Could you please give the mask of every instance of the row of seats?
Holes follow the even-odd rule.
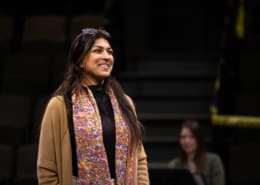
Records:
[[[36,165],[38,148],[37,144],[33,143],[31,144],[26,144],[15,147],[10,145],[6,145],[0,144],[0,164],[1,162],[0,169],[0,184],[7,185],[37,185]]]
[[[0,28],[1,26],[0,35],[0,91],[6,93],[16,93],[30,95],[44,95],[49,94],[58,86],[62,79],[67,61],[68,48],[74,37],[81,32],[82,28],[89,27],[99,27],[104,26],[106,21],[104,16],[100,14],[96,14],[94,15],[62,16],[52,15],[35,15],[18,18],[14,16],[0,16]]]
[[[42,116],[45,106],[47,102],[47,97],[40,96],[36,97],[14,93],[1,93],[0,96],[0,162],[0,184],[7,185],[38,185],[37,179],[36,168],[38,145],[40,126]]]
[[[106,0],[93,1],[85,0],[58,0],[52,1],[54,0],[48,0],[36,2],[31,2],[31,4],[29,0],[22,1],[16,0],[11,0],[7,1],[4,1],[1,3],[0,12],[7,14],[18,15],[27,15],[43,13],[42,14],[54,13],[62,15],[68,15],[77,14],[86,12],[93,13],[100,12],[104,11],[105,2],[110,4],[114,3],[114,1]],[[30,6],[28,6],[28,3],[30,3]]]
[[[26,50],[15,52],[7,56],[1,60],[1,66],[0,77],[1,75],[0,86],[1,92],[8,93],[16,93],[30,95],[43,95],[50,94],[59,84],[63,78],[67,61],[67,50],[62,50],[52,53],[44,50],[38,51]]]
[[[43,43],[51,44],[59,44],[63,45],[64,43],[69,42],[85,27],[103,27],[108,23],[104,15],[100,14],[95,14],[93,15],[85,15],[71,16],[45,15],[35,15],[22,17],[8,16],[0,16],[0,27],[2,28],[0,31],[0,42],[1,46],[8,48],[12,47],[12,45],[17,45],[19,44],[23,47],[27,47],[33,44],[33,47],[35,47],[35,43]]]
[[[40,96],[38,97],[32,98],[28,96],[15,94],[1,94],[0,97],[0,144],[4,144],[16,146],[23,144],[28,144],[37,141],[39,133],[40,123],[42,116],[43,111],[47,101],[47,97]]]

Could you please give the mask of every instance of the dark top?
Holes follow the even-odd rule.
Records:
[[[101,119],[102,125],[103,136],[103,140],[106,152],[109,165],[110,172],[111,178],[115,178],[115,132],[114,115],[112,105],[109,97],[106,93],[102,85],[92,85],[94,86],[89,86],[95,98],[99,111]]]

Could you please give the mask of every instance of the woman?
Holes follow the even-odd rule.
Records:
[[[174,168],[183,168],[189,170],[193,176],[195,180],[198,185],[225,185],[225,174],[222,162],[220,158],[217,154],[207,152],[204,145],[202,134],[198,121],[188,120],[183,122],[181,126],[179,137],[180,150],[176,158],[169,162],[169,167]]]
[[[86,28],[75,38],[70,49],[68,60],[67,70],[65,74],[65,78],[48,103],[43,117],[40,134],[37,168],[38,181],[40,185],[46,184],[51,185],[70,185],[74,184],[87,185],[148,185],[149,183],[146,154],[143,147],[141,134],[142,128],[141,124],[137,119],[133,102],[124,92],[117,81],[111,75],[114,63],[113,50],[110,43],[111,39],[109,33],[102,29]]]

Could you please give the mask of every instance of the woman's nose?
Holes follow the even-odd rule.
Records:
[[[107,59],[111,58],[112,56],[108,51],[104,51],[103,53],[103,57]]]

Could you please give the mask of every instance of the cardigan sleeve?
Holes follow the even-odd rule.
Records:
[[[147,157],[143,144],[141,144],[141,146],[138,150],[138,156],[137,173],[137,177],[138,185],[148,185],[150,184],[149,177],[147,161]],[[134,103],[132,99],[128,96],[126,94],[126,97],[128,101],[136,116],[138,116],[137,115]]]
[[[56,121],[57,117],[56,112],[57,114],[57,104],[52,98],[48,104],[45,111],[42,121],[41,126],[39,144],[38,153],[37,166],[37,170],[38,184],[41,185],[58,185],[59,183],[58,177],[58,173],[56,161],[55,148],[55,139],[54,132],[54,128],[53,126]]]
[[[148,185],[150,184],[149,179],[148,169],[147,162],[147,156],[144,149],[143,145],[142,144],[139,150],[138,157],[138,162],[137,173],[138,171],[137,175],[138,185]]]
[[[212,185],[224,185],[225,183],[225,174],[223,164],[221,159],[218,155],[214,154],[210,154],[212,155],[211,163],[211,167],[212,177],[211,175],[212,181],[211,179]]]

